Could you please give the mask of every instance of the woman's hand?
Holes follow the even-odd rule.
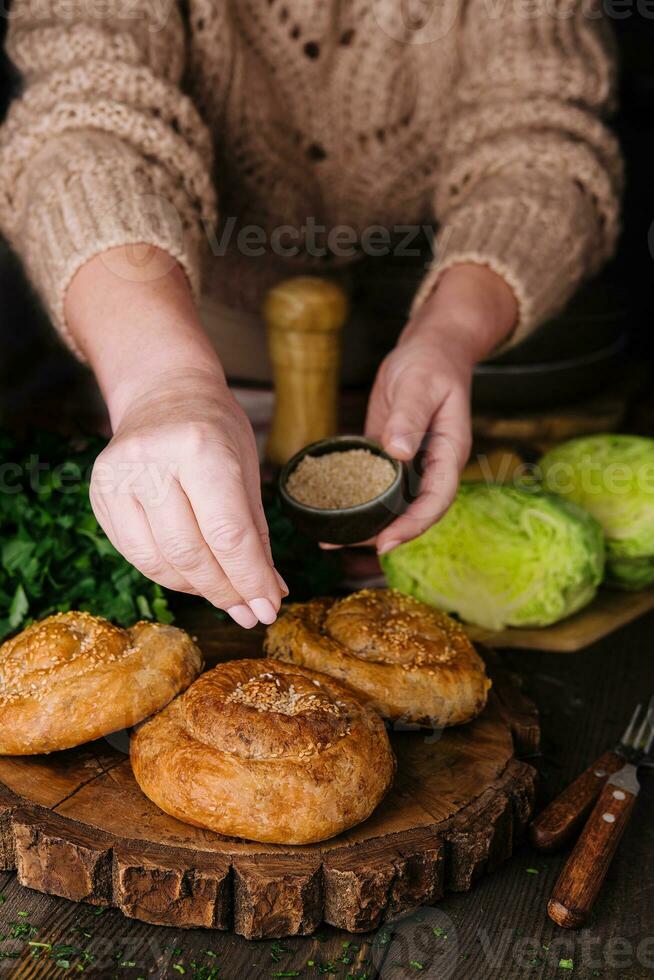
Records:
[[[114,546],[142,573],[165,588],[202,595],[244,627],[274,622],[283,594],[289,593],[273,565],[266,521],[261,500],[259,466],[254,436],[249,422],[223,381],[212,373],[194,372],[157,377],[155,385],[142,391],[123,414],[110,443],[96,460],[91,483],[91,502],[97,518]]]
[[[244,627],[274,622],[283,595],[289,592],[273,565],[261,496],[258,459],[252,427],[228,389],[220,364],[200,325],[186,277],[169,255],[148,246],[114,249],[89,261],[75,276],[66,296],[66,318],[73,337],[91,363],[108,405],[114,437],[95,463],[91,484],[91,501],[99,522],[116,548],[145,575],[168,588],[202,595]]]
[[[517,316],[517,305],[513,292],[501,278],[485,266],[463,264],[452,267],[444,273],[435,292],[406,327],[397,345],[381,365],[369,401],[366,434],[378,440],[392,456],[409,462],[421,451],[419,459],[422,478],[418,497],[377,539],[378,553],[382,554],[422,533],[441,517],[453,500],[461,471],[467,462],[471,444],[470,391],[473,368],[513,329]]]

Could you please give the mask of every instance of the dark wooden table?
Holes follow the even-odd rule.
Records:
[[[543,857],[524,845],[502,870],[479,881],[469,894],[451,895],[436,908],[419,910],[401,923],[389,923],[373,935],[353,936],[326,927],[315,937],[277,942],[249,942],[228,933],[163,929],[128,920],[115,910],[102,912],[23,889],[12,874],[0,875],[0,977],[50,978],[80,974],[111,978],[223,978],[245,980],[274,977],[335,977],[341,980],[408,980],[414,976],[434,980],[591,977],[642,978],[654,975],[654,774],[644,776],[642,794],[590,923],[581,933],[568,933],[554,926],[545,915],[546,903],[562,861],[562,856]],[[524,676],[526,689],[542,709],[543,754],[536,762],[542,774],[543,798],[557,791],[618,736],[633,705],[654,691],[654,615],[649,615],[584,652],[570,655],[512,651],[504,659]]]

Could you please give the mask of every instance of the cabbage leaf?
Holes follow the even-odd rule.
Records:
[[[607,548],[607,584],[630,589],[640,589],[654,583],[654,439],[634,435],[608,434],[577,438],[562,444],[545,455],[539,463],[543,485],[547,490],[582,506],[598,520],[604,529]]]
[[[604,572],[604,544],[601,526],[581,508],[539,490],[482,483],[461,483],[455,501],[444,517],[421,536],[396,548],[380,560],[390,586],[471,623],[497,630],[506,626],[536,627],[549,625],[579,610],[593,599]]]

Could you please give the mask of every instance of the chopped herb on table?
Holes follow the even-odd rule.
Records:
[[[199,964],[195,961],[192,961],[190,965],[193,972],[192,974],[193,980],[217,980],[220,976],[220,969],[217,965],[209,966]]]
[[[279,941],[274,941],[272,945],[270,954],[273,962],[277,963],[281,961],[283,954],[287,953],[291,951],[288,947],[283,946]]]
[[[9,938],[14,939],[18,939],[22,938],[25,939],[30,938],[36,934],[37,930],[33,925],[24,922],[22,923],[15,922],[10,924],[10,929]]]
[[[572,971],[574,968],[574,963],[572,959],[560,959],[559,964],[559,968],[562,969]]]

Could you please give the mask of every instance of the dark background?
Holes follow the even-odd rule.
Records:
[[[654,3],[649,0],[605,0],[619,45],[621,61],[620,107],[613,124],[622,144],[626,160],[627,183],[623,218],[623,232],[616,257],[602,273],[599,281],[588,284],[573,301],[567,313],[554,324],[546,325],[527,347],[510,353],[509,362],[525,360],[551,361],[557,357],[574,356],[604,344],[613,329],[628,331],[628,349],[635,362],[651,364],[654,359],[654,341],[652,327],[654,320],[654,179],[652,149],[654,145]],[[87,411],[95,396],[88,374],[63,350],[24,277],[20,265],[0,238],[0,418],[35,414],[52,420],[55,416],[65,422],[74,419],[82,398]],[[20,84],[4,53],[0,57],[0,119]],[[597,374],[597,387],[607,383],[607,372]],[[0,19],[0,38],[4,39],[6,18]],[[569,400],[569,384],[565,395],[558,400]]]

